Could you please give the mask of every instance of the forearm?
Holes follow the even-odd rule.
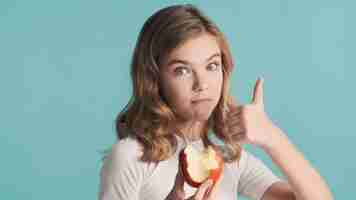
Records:
[[[331,193],[327,185],[323,179],[315,169],[311,165],[288,139],[286,135],[277,127],[274,128],[276,138],[275,143],[267,147],[262,147],[265,151],[279,168],[286,177],[289,183],[293,189],[298,200],[332,200],[333,198]]]

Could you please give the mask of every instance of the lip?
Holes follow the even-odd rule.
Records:
[[[200,98],[202,99],[198,99],[192,100],[192,103],[196,103],[208,101],[211,101],[213,99],[205,98]]]

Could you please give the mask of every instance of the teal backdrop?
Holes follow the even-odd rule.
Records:
[[[242,104],[250,103],[253,86],[258,76],[265,78],[265,103],[268,114],[287,134],[290,139],[327,181],[336,199],[351,199],[354,195],[354,181],[356,177],[355,140],[355,88],[356,7],[354,1],[338,0],[295,1],[287,0],[253,1],[249,0],[221,1],[158,1],[68,0],[56,1],[34,0],[0,0],[0,7],[0,170],[0,199],[18,200],[23,199],[43,200],[82,199],[97,199],[101,152],[115,142],[114,119],[127,102],[132,90],[129,73],[129,64],[138,34],[145,20],[158,9],[178,3],[193,3],[199,7],[218,24],[228,39],[237,65],[233,74],[231,91]],[[278,176],[284,176],[262,150],[249,145],[245,146],[260,157]]]

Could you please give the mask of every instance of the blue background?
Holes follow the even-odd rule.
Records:
[[[52,1],[38,0],[1,0],[0,5],[0,168],[0,199],[34,199],[38,200],[53,199],[97,199],[101,152],[115,142],[114,118],[127,102],[131,94],[129,74],[129,64],[138,34],[145,20],[158,9],[176,3],[192,3],[193,1],[157,1],[153,2],[75,0]],[[253,86],[258,76],[263,76],[265,80],[264,90],[266,109],[271,118],[286,132],[290,139],[327,181],[336,199],[348,199],[354,191],[356,161],[353,155],[356,137],[354,132],[355,94],[354,86],[356,33],[355,22],[355,3],[346,0],[310,1],[273,0],[269,1],[240,0],[236,1],[195,1],[193,2],[217,23],[228,38],[237,65],[232,78],[232,92],[240,102],[245,104],[250,102]],[[261,150],[251,146],[246,146],[269,165],[275,173],[281,175],[280,171]]]

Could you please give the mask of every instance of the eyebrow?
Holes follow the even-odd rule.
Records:
[[[168,62],[167,66],[171,66],[171,65],[179,63],[184,64],[190,64],[189,61],[177,59],[172,59],[172,60]],[[221,56],[220,53],[216,53],[212,55],[207,59],[206,58],[206,62],[207,62],[214,58],[215,57]]]

